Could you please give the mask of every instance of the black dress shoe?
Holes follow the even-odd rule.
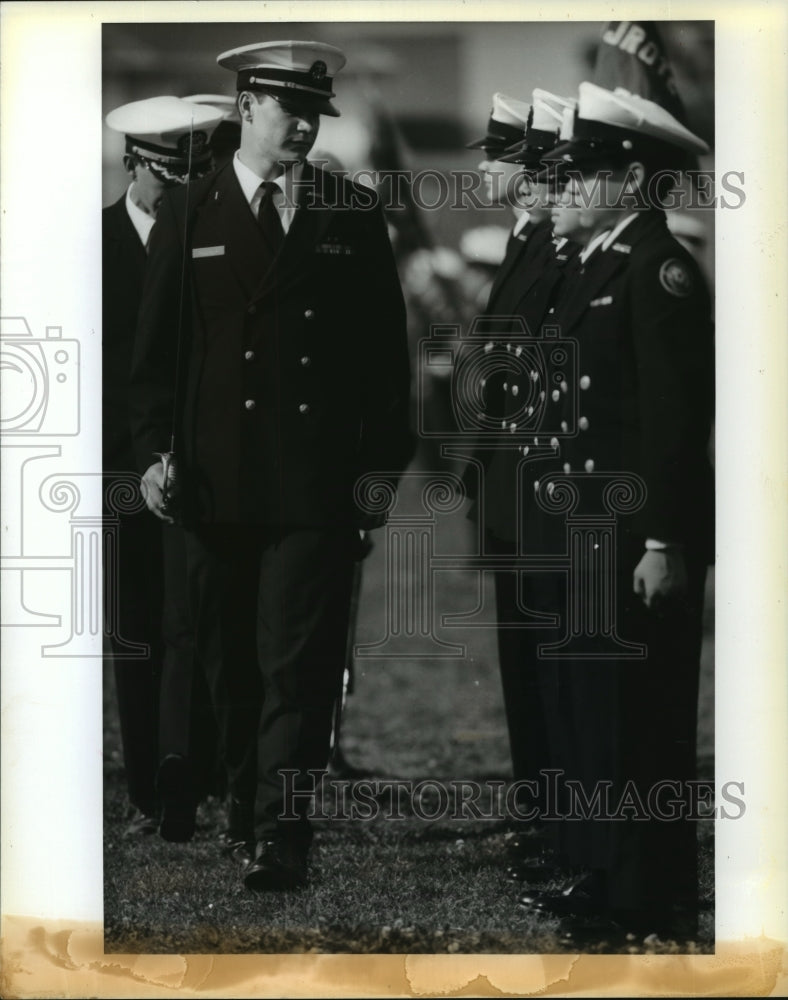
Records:
[[[191,840],[194,834],[196,819],[196,802],[194,796],[191,769],[186,758],[182,755],[170,754],[165,757],[159,766],[156,783],[161,805],[161,815],[159,827],[160,836],[167,841],[176,842],[185,842]]]
[[[243,878],[245,886],[254,891],[284,890],[299,888],[307,883],[307,852],[305,848],[280,837],[267,840],[262,840],[257,843],[253,860],[246,867]]]
[[[148,812],[136,807],[131,807],[130,811],[126,818],[126,827],[123,836],[134,837],[141,835],[149,835],[156,832],[158,825],[158,820],[152,811]]]

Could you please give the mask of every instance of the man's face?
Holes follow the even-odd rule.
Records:
[[[494,205],[502,205],[517,206],[522,200],[518,193],[522,182],[522,169],[520,165],[507,163],[491,159],[487,153],[484,159],[479,163],[478,168],[482,175],[484,187],[484,193],[488,202]]]
[[[250,107],[252,118],[248,134],[255,151],[261,158],[274,162],[303,162],[314,145],[319,127],[319,114],[275,98],[268,94],[254,95]]]
[[[593,209],[585,207],[585,199],[583,195],[581,183],[573,179],[568,181],[564,190],[552,207],[551,216],[553,231],[556,236],[569,238],[582,245],[589,241],[593,230],[595,215]]]

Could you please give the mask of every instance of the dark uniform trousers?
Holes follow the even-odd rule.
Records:
[[[194,660],[194,644],[188,613],[183,533],[179,527],[164,526],[140,504],[141,510],[127,514],[105,509],[105,517],[114,524],[114,550],[105,561],[104,591],[114,668],[123,754],[130,802],[149,816],[156,813],[156,774],[159,760],[169,752],[188,756],[195,765],[198,790],[206,790],[216,783],[216,733],[204,679]],[[137,320],[147,256],[125,208],[125,195],[103,212],[103,265],[102,408],[104,497],[113,496],[113,485],[122,486],[137,478],[129,414],[129,378]],[[131,643],[148,649],[144,657],[127,649]]]
[[[564,335],[578,339],[578,432],[564,441],[551,470],[540,470],[539,479],[563,475],[565,462],[582,495],[585,472],[638,475],[647,489],[642,507],[617,519],[617,547],[607,580],[615,579],[617,635],[622,640],[646,645],[645,657],[560,658],[544,671],[544,695],[552,758],[562,775],[552,828],[558,848],[575,864],[597,872],[608,905],[617,910],[654,913],[677,904],[694,905],[697,897],[696,834],[689,783],[695,778],[697,710],[703,596],[706,567],[713,555],[713,482],[706,449],[712,412],[713,349],[708,292],[695,262],[668,233],[663,213],[651,210],[635,219],[611,248],[594,253],[561,297],[555,314]],[[648,539],[682,544],[689,579],[688,596],[649,610],[633,591],[633,571],[643,556]],[[593,600],[592,580],[572,580],[582,585],[583,600]],[[556,418],[569,414],[566,395],[556,401]],[[563,592],[558,606],[567,607]]]
[[[517,803],[517,818],[544,811],[543,785],[538,774],[552,764],[542,701],[542,675],[536,651],[539,643],[549,639],[549,632],[533,623],[528,612],[538,605],[551,608],[552,582],[544,577],[519,570],[502,570],[495,573],[499,661],[514,779],[537,782],[538,792],[524,790]],[[505,257],[493,284],[486,312],[488,316],[512,317],[511,330],[516,331],[518,319],[524,322],[528,334],[537,334],[551,309],[564,279],[564,269],[573,258],[577,248],[571,247],[557,256],[549,219],[536,224],[529,222],[518,236],[510,236]],[[481,436],[479,454],[484,476],[483,515],[487,553],[509,557],[523,555],[521,485],[518,480],[519,446],[514,444],[489,450],[483,447],[485,438]],[[506,420],[519,400],[510,394],[513,378],[500,376],[487,387],[487,411]],[[505,349],[506,327],[495,333],[497,350]],[[470,511],[478,519],[478,509]]]
[[[358,526],[366,526],[353,499],[357,477],[378,469],[395,481],[413,450],[408,424],[409,371],[402,296],[384,222],[373,193],[305,165],[295,218],[280,248],[272,248],[250,211],[231,165],[193,185],[188,206],[183,191],[164,198],[153,233],[135,356],[133,401],[139,468],[148,467],[151,453],[165,449],[173,412],[180,277],[186,241],[187,289],[181,358],[177,456],[182,518],[185,524],[190,606],[195,617],[198,655],[205,668],[220,729],[231,794],[230,831],[248,839],[253,821],[259,839],[278,831],[307,840],[306,795],[291,803],[300,819],[289,824],[278,817],[285,812],[283,769],[297,772],[296,789],[313,788],[314,778],[306,773],[327,763],[333,702],[340,690]]]

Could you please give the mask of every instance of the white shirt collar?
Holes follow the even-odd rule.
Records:
[[[594,251],[599,247],[603,252],[608,250],[618,238],[624,230],[636,217],[637,213],[631,213],[623,218],[610,230],[606,230],[596,235],[581,252],[580,257],[581,262],[585,263]]]
[[[524,211],[517,219],[513,227],[512,236],[518,237],[530,220],[530,212]]]
[[[279,213],[285,233],[289,230],[296,210],[295,199],[304,164],[300,162],[289,167],[272,181],[282,190],[283,196],[276,203],[276,207]],[[256,216],[262,196],[260,186],[263,182],[263,178],[241,161],[237,149],[232,160],[233,168],[242,190],[252,212]]]
[[[148,214],[135,204],[131,197],[133,183],[127,188],[125,201],[125,205],[127,213],[140,239],[143,246],[146,247],[152,229],[155,221],[155,217]]]
[[[620,221],[608,234],[602,244],[602,251],[608,250],[619,237],[624,230],[636,217],[638,213],[632,213]]]

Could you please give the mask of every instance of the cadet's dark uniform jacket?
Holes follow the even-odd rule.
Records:
[[[567,462],[573,472],[622,470],[638,474],[646,482],[647,502],[634,518],[634,530],[644,538],[685,543],[711,556],[713,549],[713,483],[707,450],[713,406],[713,344],[710,300],[704,279],[691,255],[669,233],[663,211],[652,210],[638,214],[609,249],[594,252],[556,308],[555,319],[561,326],[562,335],[578,341],[578,370],[569,391],[548,404],[556,409],[551,424],[570,419],[573,394],[578,409],[576,434],[562,442],[556,468]]]
[[[518,333],[519,322],[524,323],[526,336],[538,336],[543,324],[552,318],[551,312],[577,253],[577,246],[564,240],[558,249],[552,237],[552,222],[548,219],[535,224],[528,223],[521,234],[527,241],[517,249],[518,237],[511,237],[506,256],[492,288],[486,316],[512,317],[512,321],[496,325],[494,351],[507,351],[506,332]],[[521,407],[528,394],[528,372],[512,373],[488,381],[486,404],[488,413],[501,418],[501,428],[495,433],[496,447],[491,449],[492,437],[481,435],[479,439],[479,457],[483,463],[485,492],[484,525],[499,539],[514,543],[519,537],[518,524],[524,518],[516,486],[522,471],[520,467],[522,434],[507,435],[510,419]],[[473,492],[473,477],[470,469],[466,480]],[[513,359],[508,357],[503,363],[508,367]],[[530,495],[520,493],[529,501]]]
[[[407,427],[409,374],[403,301],[384,221],[373,192],[304,164],[295,219],[275,261],[230,165],[191,186],[189,197],[185,298],[177,448],[187,520],[228,523],[253,522],[275,526],[329,525],[356,521],[352,488],[358,476],[370,470],[401,471],[410,455],[411,441]],[[138,464],[142,470],[155,461],[151,453],[169,448],[184,237],[185,193],[182,189],[163,200],[152,235],[134,368],[134,416]]]
[[[105,471],[132,472],[136,469],[129,418],[129,381],[137,319],[147,258],[145,250],[127,212],[125,193],[120,199],[102,211],[103,289],[102,365],[103,369],[102,422],[103,430],[103,463]]]

